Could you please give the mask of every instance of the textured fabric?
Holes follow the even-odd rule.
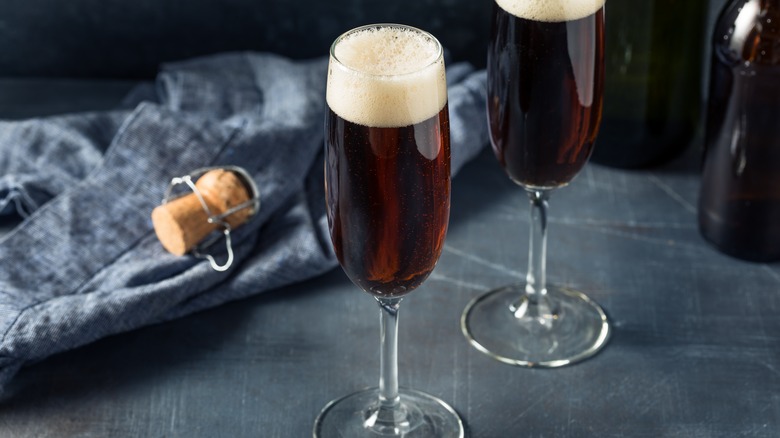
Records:
[[[71,115],[16,122],[0,122],[0,214],[20,213],[26,220],[0,239],[0,388],[24,364],[104,337],[310,278],[338,266],[330,245],[324,211],[322,163],[326,59],[295,62],[271,54],[236,53],[198,59],[164,66],[154,88],[142,88],[130,94],[128,110]],[[165,252],[154,234],[149,213],[159,203],[171,178],[202,167],[229,164],[245,167],[260,188],[261,208],[247,223],[233,231],[235,261],[227,272],[215,272],[205,260],[189,256],[177,257]],[[474,72],[466,65],[453,65],[448,72],[453,170],[457,170],[483,147],[486,136],[484,72]],[[216,245],[211,251],[224,261],[224,249]]]

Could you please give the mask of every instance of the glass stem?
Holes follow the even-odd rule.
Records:
[[[398,312],[401,299],[391,300],[379,299],[381,328],[380,334],[381,338],[380,367],[379,394],[379,400],[381,405],[389,408],[394,408],[399,404],[398,387],[397,338],[398,332]]]
[[[368,412],[364,423],[365,427],[373,430],[381,434],[392,435],[400,435],[409,430],[409,422],[407,418],[407,413],[400,401],[398,386],[398,363],[397,358],[398,344],[397,340],[398,334],[398,311],[402,298],[377,298],[380,308],[381,334],[380,367],[379,392],[378,404]]]
[[[530,324],[550,328],[558,315],[557,305],[547,296],[546,277],[547,222],[548,190],[527,190],[530,202],[531,212],[529,246],[529,261],[524,294],[518,303],[510,307],[516,318],[521,319]]]
[[[546,257],[547,235],[547,222],[548,192],[541,190],[528,190],[528,194],[530,202],[531,212],[529,244],[529,262],[526,280],[525,292],[528,299],[531,304],[539,304],[544,298],[546,294]]]

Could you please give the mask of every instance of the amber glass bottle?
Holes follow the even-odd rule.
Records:
[[[604,106],[602,123],[592,158],[595,162],[621,168],[638,168],[660,164],[674,158],[688,147],[696,132],[700,116],[702,96],[701,83],[705,37],[704,30],[708,7],[707,0],[612,0],[607,3],[606,50],[607,55]]]
[[[711,80],[708,105],[704,163],[699,204],[699,225],[703,236],[724,252],[740,258],[758,261],[780,260],[780,0],[733,0],[722,11],[714,31]]]

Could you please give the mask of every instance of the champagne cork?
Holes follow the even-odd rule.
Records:
[[[186,253],[218,227],[219,223],[208,223],[208,216],[196,194],[192,193],[173,200],[157,207],[153,211],[151,216],[156,235],[165,249],[171,253],[180,256]],[[218,216],[250,199],[250,195],[245,185],[236,173],[222,169],[215,169],[206,173],[197,180],[195,184],[213,216]],[[235,228],[247,220],[255,211],[251,208],[244,208],[237,211],[223,219],[231,228]]]

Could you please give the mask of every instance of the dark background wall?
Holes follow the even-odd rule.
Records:
[[[451,52],[454,59],[469,60],[479,65],[483,64],[491,3],[486,0],[405,0],[383,1],[361,0],[30,0],[1,0],[0,5],[0,76],[11,77],[15,76],[144,78],[153,76],[161,62],[229,50],[253,50],[270,51],[296,58],[306,58],[326,55],[331,42],[342,32],[362,24],[391,21],[415,25],[435,34]]]
[[[271,51],[295,58],[324,56],[334,38],[344,31],[362,24],[391,21],[415,25],[435,34],[449,50],[454,60],[466,60],[483,67],[492,0],[141,0],[0,0],[0,77],[80,77],[126,79],[148,78],[154,76],[160,63],[222,51],[243,50]],[[716,12],[727,0],[712,0],[709,15],[710,28]],[[609,23],[609,1],[649,1],[645,0],[608,0],[606,6]]]

